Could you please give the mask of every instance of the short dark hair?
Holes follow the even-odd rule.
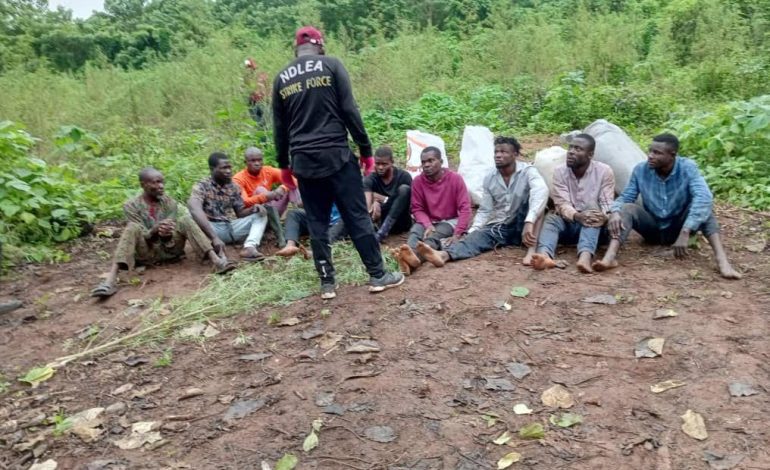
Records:
[[[510,145],[513,147],[516,154],[519,154],[521,150],[521,144],[513,137],[497,136],[494,141],[494,145],[500,145],[505,144]]]
[[[380,146],[380,147],[376,149],[374,156],[376,157],[385,158],[389,158],[392,162],[393,158],[393,151],[391,147],[386,145],[387,146]]]
[[[435,152],[438,155],[439,159],[443,159],[440,149],[434,146],[427,146],[429,147],[425,147],[421,152],[421,155],[431,152]]]
[[[653,141],[667,144],[676,154],[679,149],[680,143],[678,138],[672,134],[668,133],[664,133],[653,137]]]
[[[150,176],[151,175],[155,173],[160,173],[160,171],[155,168],[150,166],[151,167],[146,167],[140,170],[138,174],[138,178],[140,183],[141,183],[147,180]]]
[[[212,170],[218,166],[221,160],[229,160],[228,155],[222,152],[215,152],[209,155],[208,162],[209,168]]]
[[[587,150],[593,151],[595,150],[596,144],[594,137],[589,134],[585,133],[581,133],[574,136],[573,139],[577,139],[578,138],[586,140],[589,144],[589,149]]]

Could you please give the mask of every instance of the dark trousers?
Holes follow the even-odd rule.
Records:
[[[308,221],[308,226],[315,265],[323,284],[335,283],[334,277],[335,273],[332,262],[331,249],[328,230],[332,204],[336,204],[349,235],[370,277],[382,277],[385,272],[379,245],[376,240],[372,223],[367,210],[360,170],[354,155],[350,151],[350,158],[337,173],[321,178],[297,178]]]
[[[645,242],[656,245],[669,245],[674,243],[678,237],[686,220],[689,208],[685,209],[682,213],[665,228],[661,228],[661,223],[656,219],[641,206],[633,203],[627,203],[622,208],[620,213],[623,223],[624,229],[621,233],[620,239],[621,243],[625,243],[631,231],[635,230],[642,236]],[[702,223],[692,234],[700,231],[706,237],[719,232],[719,225],[712,211],[707,220]]]
[[[284,233],[287,241],[290,240],[298,243],[301,236],[309,235],[307,215],[304,209],[293,209],[288,212],[286,216]],[[340,220],[328,227],[328,237],[331,244],[344,238],[346,234],[344,223]]]
[[[404,184],[398,187],[396,196],[388,199],[387,203],[381,206],[381,213],[380,224],[388,217],[392,217],[395,221],[389,233],[396,234],[408,231],[412,225],[412,220],[410,211],[411,193],[411,186]]]
[[[525,206],[518,214],[514,220],[509,223],[502,223],[485,226],[469,234],[461,241],[447,247],[446,251],[452,261],[465,259],[477,256],[484,252],[492,250],[499,246],[522,246],[522,236],[527,210]]]

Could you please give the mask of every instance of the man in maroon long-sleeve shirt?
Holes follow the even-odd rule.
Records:
[[[400,267],[405,274],[409,274],[425,261],[414,251],[418,242],[422,241],[436,250],[442,249],[442,239],[447,246],[460,239],[467,230],[472,216],[470,198],[466,185],[460,175],[442,167],[442,158],[440,150],[435,147],[426,147],[421,154],[422,173],[414,178],[412,185],[411,209],[415,222],[410,231],[407,243],[401,246],[396,254]]]

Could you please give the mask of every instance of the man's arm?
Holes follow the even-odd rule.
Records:
[[[231,194],[231,203],[236,214],[237,218],[242,218],[247,217],[255,213],[264,213],[264,207],[258,204],[248,207],[245,204],[241,195],[242,191],[241,187],[237,183],[233,183],[238,190]]]
[[[433,225],[427,210],[426,199],[423,190],[424,190],[423,186],[419,181],[415,181],[412,188],[411,197],[411,208],[412,214],[416,222],[427,228]]]
[[[247,191],[248,182],[243,179],[240,175],[236,174],[233,178],[233,181],[238,184],[241,189],[241,197],[245,207],[249,208],[255,205],[259,204],[263,204],[268,202],[269,198],[267,192],[256,194],[249,194],[248,189]]]
[[[276,151],[276,157],[279,168],[284,169],[289,168],[290,163],[289,156],[289,143],[288,124],[284,115],[283,102],[279,93],[279,82],[277,77],[273,85],[272,100],[274,135],[274,140]]]
[[[473,223],[468,232],[472,232],[481,228],[486,224],[493,210],[494,204],[492,196],[489,188],[493,177],[487,176],[484,180],[482,188],[483,193],[482,200],[474,218]]]
[[[568,221],[574,221],[574,217],[577,211],[572,204],[569,195],[569,188],[563,173],[557,169],[553,174],[552,187],[550,195],[554,202],[556,213]]]
[[[455,236],[459,237],[460,236],[467,232],[472,215],[472,211],[469,193],[463,179],[458,174],[453,183],[456,185],[456,201],[458,209],[458,221],[454,231]]]
[[[219,239],[218,238],[203,209],[203,198],[199,186],[196,184],[193,188],[191,196],[188,201],[188,208],[191,216],[196,223],[212,242]]]
[[[647,164],[643,162],[636,166],[632,172],[630,179],[620,196],[614,201],[610,209],[611,213],[619,212],[624,204],[629,203],[634,203],[638,197],[640,189],[639,186],[639,177],[638,175],[642,169],[641,165]]]
[[[600,210],[605,214],[609,212],[615,195],[615,182],[614,173],[610,166],[607,168],[602,177],[599,195],[599,201],[598,201]]]
[[[548,186],[536,167],[532,166],[525,169],[528,180],[530,190],[529,198],[528,211],[525,219],[525,223],[534,223],[542,213],[547,204],[548,196]]]
[[[372,154],[372,146],[366,131],[357,105],[353,95],[349,76],[344,66],[339,61],[335,61],[335,68],[333,71],[335,75],[336,90],[344,122],[354,141],[358,145],[361,157],[370,157]]]
[[[687,176],[688,182],[688,190],[690,194],[691,200],[688,213],[683,226],[691,232],[696,231],[709,217],[713,209],[713,196],[705,180],[694,163],[688,166]]]

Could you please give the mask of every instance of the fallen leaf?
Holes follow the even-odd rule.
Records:
[[[514,463],[518,462],[521,458],[521,454],[514,452],[510,452],[501,458],[497,463],[497,470],[501,470],[505,469],[509,467]]]
[[[589,303],[608,305],[613,305],[617,304],[617,300],[615,296],[608,294],[601,294],[582,299],[582,302]]]
[[[675,380],[668,380],[661,382],[655,384],[650,386],[651,393],[661,393],[668,390],[684,386],[686,385],[686,382],[673,379]]]
[[[730,470],[738,465],[745,457],[744,455],[738,454],[729,455],[717,453],[712,451],[706,450],[704,453],[704,459],[709,465],[711,469],[718,470]]]
[[[223,416],[223,421],[227,422],[231,422],[236,419],[241,419],[251,414],[265,406],[267,404],[265,399],[257,399],[253,400],[243,400],[233,403],[228,409]]]
[[[144,300],[142,299],[127,299],[126,302],[129,307],[141,308],[145,306],[146,304]]]
[[[17,380],[27,383],[33,388],[37,388],[39,384],[49,379],[53,376],[55,372],[53,368],[46,366],[44,367],[34,368],[30,370],[22,377]]]
[[[492,442],[497,445],[504,445],[510,441],[512,439],[512,435],[507,431],[506,431]]]
[[[30,466],[28,470],[57,470],[58,464],[54,459],[49,459],[44,462],[40,463],[35,463],[31,466]]]
[[[509,380],[496,377],[482,377],[485,381],[485,389],[493,391],[514,391],[516,387]]]
[[[268,462],[267,462],[263,460],[261,463],[261,470],[272,470],[271,467]]]
[[[318,436],[315,431],[311,431],[309,435],[305,439],[303,443],[303,451],[307,453],[318,446],[319,442]]]
[[[200,336],[204,331],[207,327],[202,323],[195,323],[179,331],[178,336],[182,338],[195,338]]]
[[[705,440],[708,436],[703,417],[699,414],[688,409],[681,417],[683,421],[681,428],[684,433],[693,438],[699,440]]]
[[[531,291],[527,288],[522,286],[517,286],[512,288],[510,292],[511,296],[516,297],[523,298],[528,296],[530,292]]]
[[[320,432],[321,429],[323,424],[323,420],[319,418],[312,422],[312,427],[314,431],[319,432]]]
[[[142,398],[150,394],[154,393],[158,391],[162,388],[162,384],[152,384],[145,387],[138,389],[134,391],[130,394],[131,398]]]
[[[470,334],[462,334],[460,337],[461,341],[466,344],[471,345],[476,345],[480,343],[480,340],[478,339],[478,335]]]
[[[510,303],[506,302],[504,302],[502,306],[502,309],[506,311],[510,311],[512,310],[512,306]]]
[[[70,423],[69,431],[79,437],[85,442],[93,442],[99,439],[103,432],[100,427],[103,423],[101,416],[106,408],[98,407],[85,410],[71,416],[66,420]]]
[[[130,367],[135,367],[144,364],[149,363],[149,359],[144,356],[132,355],[123,360],[123,363]]]
[[[265,359],[269,358],[273,356],[273,354],[268,352],[264,352],[266,353],[257,353],[245,355],[241,355],[238,359],[244,361],[261,361]]]
[[[730,395],[734,397],[746,397],[758,394],[759,392],[750,385],[745,383],[733,382],[728,385]]]
[[[298,458],[292,454],[284,454],[276,463],[275,470],[293,470],[296,466],[298,462]]]
[[[526,425],[519,430],[519,436],[526,439],[540,439],[544,438],[545,434],[544,428],[542,424],[538,422],[534,422]]]
[[[542,403],[546,406],[554,408],[562,408],[566,409],[571,407],[575,404],[573,396],[566,388],[559,384],[557,384],[544,391],[541,396]]]
[[[315,402],[316,406],[323,407],[328,406],[334,403],[335,397],[335,393],[332,391],[320,391],[316,393]]]
[[[380,348],[379,344],[375,341],[371,340],[364,340],[353,343],[345,349],[345,353],[364,353],[379,352]]]
[[[323,349],[328,350],[336,346],[342,339],[343,335],[336,333],[332,332],[328,332],[323,335],[319,341],[319,346]]]
[[[665,318],[674,317],[678,316],[678,313],[672,309],[657,309],[653,315],[653,319],[660,319]]]
[[[312,328],[303,331],[300,336],[303,340],[307,340],[315,338],[323,335],[324,331],[320,328]]]
[[[193,387],[185,390],[182,395],[178,398],[179,401],[200,396],[204,394],[204,391],[199,388]]]
[[[395,432],[391,427],[387,426],[373,426],[368,428],[364,431],[364,435],[369,439],[376,442],[383,443],[388,443],[396,440],[397,436]]]
[[[731,299],[732,298],[734,294],[730,291],[723,291],[719,294],[723,297],[727,299]]]
[[[563,428],[567,428],[572,426],[583,422],[583,419],[581,415],[574,413],[568,412],[560,414],[558,417],[555,415],[551,415],[549,419],[550,423]]]
[[[496,425],[499,417],[494,415],[488,414],[484,414],[486,415],[482,415],[482,419],[487,423],[487,427],[490,428]]]
[[[161,440],[162,438],[160,432],[154,431],[159,428],[160,422],[137,422],[132,424],[132,428],[131,435],[113,442],[118,448],[125,450],[137,449],[147,444],[151,444]]]
[[[531,414],[533,410],[529,408],[526,404],[522,403],[518,403],[520,404],[516,404],[513,408],[513,412],[518,415]]]
[[[282,320],[276,325],[281,326],[294,326],[300,323],[300,320],[296,317],[291,317]]]
[[[763,252],[766,246],[766,242],[764,240],[760,240],[754,243],[747,244],[744,246],[747,251],[754,253],[759,253]]]
[[[131,390],[134,386],[135,385],[131,383],[127,383],[125,384],[120,386],[112,391],[112,395],[119,395]]]
[[[208,325],[203,332],[202,335],[205,338],[210,338],[220,334],[219,330],[210,325]]]
[[[635,349],[635,358],[653,358],[662,355],[663,346],[665,341],[665,338],[659,338],[647,337],[638,342]]]
[[[525,364],[517,362],[512,362],[505,365],[508,372],[512,375],[518,380],[522,379],[531,373],[531,368]]]

